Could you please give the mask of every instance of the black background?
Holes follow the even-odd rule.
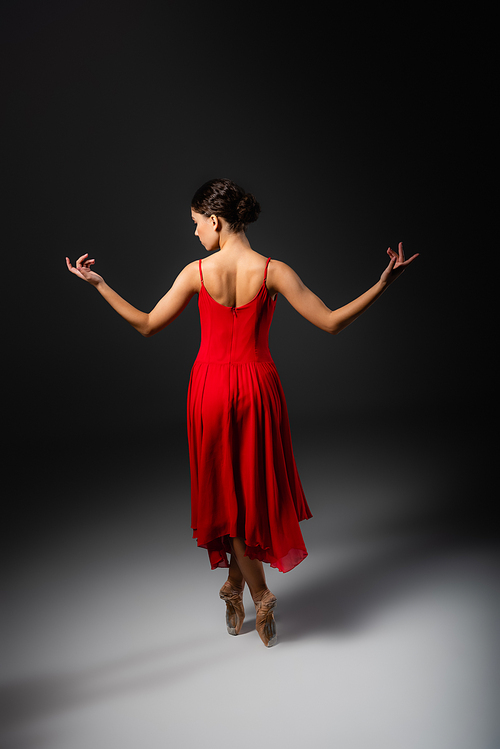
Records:
[[[474,205],[473,173],[488,149],[470,114],[486,107],[465,19],[407,9],[342,9],[323,4],[176,4],[146,2],[86,2],[11,3],[3,23],[4,195],[4,288],[8,384],[4,394],[16,492],[6,502],[16,516],[49,526],[62,504],[71,514],[73,488],[84,480],[91,484],[118,467],[133,466],[138,454],[157,454],[160,461],[176,448],[183,457],[170,470],[186,469],[185,404],[189,372],[200,342],[196,301],[161,335],[146,341],[121,320],[92,288],[67,273],[64,257],[90,252],[108,283],[138,308],[149,310],[168,289],[183,266],[205,253],[192,231],[189,199],[200,184],[215,176],[228,176],[258,196],[263,213],[248,235],[255,250],[287,262],[331,308],[343,305],[375,283],[386,264],[386,249],[403,240],[407,256],[419,251],[420,258],[362,319],[333,339],[308,324],[281,298],[271,333],[271,346],[287,396],[293,432],[312,445],[316,435],[336,440],[363,432],[386,444],[388,462],[409,450],[442,449],[463,490],[482,475],[470,469],[479,455],[477,414],[484,415],[485,384],[470,373],[479,360],[476,302],[472,303],[471,252],[466,228]]]

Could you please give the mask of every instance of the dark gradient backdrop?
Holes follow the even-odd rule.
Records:
[[[280,298],[271,333],[271,346],[287,396],[297,461],[314,517],[304,529],[311,559],[333,544],[393,532],[418,536],[417,546],[358,565],[326,589],[358,613],[375,592],[383,597],[387,571],[420,560],[432,568],[434,538],[445,539],[442,548],[490,549],[493,534],[487,508],[484,414],[488,403],[484,382],[472,381],[471,366],[480,356],[467,272],[465,220],[472,205],[464,200],[469,169],[484,157],[486,145],[473,134],[467,115],[481,101],[467,53],[448,41],[466,33],[464,20],[386,15],[368,7],[362,17],[327,5],[124,2],[9,2],[2,28],[4,225],[3,274],[9,382],[4,394],[12,482],[4,500],[4,573],[7,579],[10,676],[21,678],[13,694],[6,676],[7,713],[18,727],[65,704],[62,684],[29,681],[30,667],[20,655],[36,635],[25,622],[35,621],[46,604],[34,572],[71,566],[71,548],[88,555],[105,528],[119,528],[144,551],[150,538],[165,550],[160,574],[183,576],[175,551],[184,547],[193,565],[184,576],[193,582],[207,563],[190,539],[185,402],[189,372],[200,342],[196,299],[173,325],[156,337],[146,341],[120,319],[93,289],[67,273],[64,257],[90,252],[108,283],[138,308],[152,308],[185,264],[205,254],[192,232],[189,199],[199,184],[214,176],[228,176],[258,196],[263,213],[248,235],[255,250],[287,262],[331,308],[344,304],[375,283],[386,264],[386,248],[404,240],[406,255],[421,252],[419,259],[363,318],[335,339],[313,328]],[[292,617],[299,603],[289,600],[290,633],[328,630],[328,617],[318,609],[315,621]],[[458,748],[449,737],[441,744],[431,732],[425,745],[396,739],[394,746]],[[56,613],[44,617],[44,632],[52,631]],[[215,596],[221,575],[206,578]],[[116,551],[111,533],[108,562]],[[101,573],[89,564],[88,579]]]

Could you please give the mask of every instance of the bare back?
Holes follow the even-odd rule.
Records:
[[[206,290],[213,299],[220,304],[227,307],[240,307],[251,301],[257,294],[262,286],[266,268],[267,258],[250,249],[236,253],[228,254],[221,252],[202,259],[202,266],[203,280]]]

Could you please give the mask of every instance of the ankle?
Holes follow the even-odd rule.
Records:
[[[258,590],[254,591],[251,592],[253,601],[256,604],[260,602],[265,594],[270,590],[266,587],[262,587],[264,588],[259,588]]]
[[[235,580],[229,574],[227,581],[231,586],[234,589],[238,591],[243,591],[245,583],[245,581]]]

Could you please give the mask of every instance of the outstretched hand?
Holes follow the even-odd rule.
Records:
[[[101,282],[103,282],[103,278],[98,274],[91,270],[91,266],[95,263],[95,259],[88,259],[88,252],[76,260],[76,267],[72,265],[68,257],[66,257],[66,263],[69,271],[83,280],[84,280],[95,286],[96,286]]]
[[[388,248],[387,253],[390,257],[390,261],[387,267],[381,275],[380,280],[388,285],[398,278],[411,263],[418,257],[419,253],[415,254],[407,260],[404,259],[403,244],[401,241],[398,246],[398,255],[390,248]]]

